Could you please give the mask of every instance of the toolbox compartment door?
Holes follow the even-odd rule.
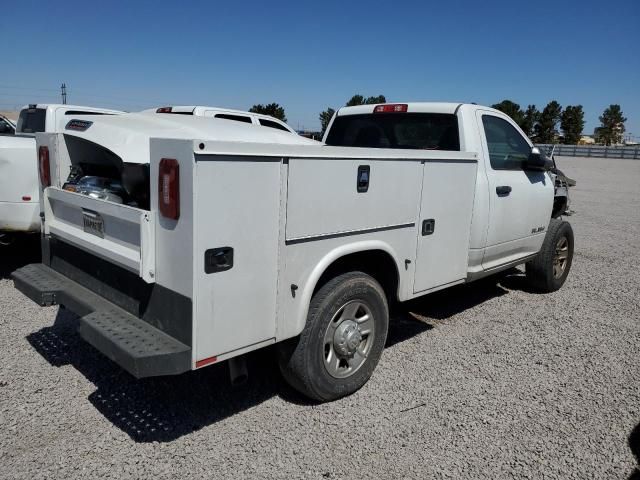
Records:
[[[422,292],[458,282],[466,278],[467,273],[471,219],[474,203],[477,162],[451,161],[453,162],[426,162],[423,167],[423,179],[418,232],[414,286],[414,293]]]

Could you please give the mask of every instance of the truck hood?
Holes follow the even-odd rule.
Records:
[[[320,143],[294,134],[265,127],[220,119],[203,117],[174,115],[158,115],[146,113],[130,113],[117,116],[74,116],[63,131],[64,135],[82,138],[106,148],[128,163],[148,163],[150,155],[150,138],[186,139],[196,141],[211,141],[267,143],[302,145],[320,145]],[[79,120],[72,124],[73,120]]]

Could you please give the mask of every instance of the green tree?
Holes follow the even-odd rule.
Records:
[[[327,128],[335,112],[336,111],[332,108],[328,108],[328,109],[320,113],[319,116],[320,121],[321,125],[321,131],[323,135]]]
[[[595,130],[597,141],[605,144],[606,145],[621,143],[625,127],[624,123],[627,119],[623,115],[620,105],[616,104],[611,104],[603,113],[599,118],[601,126]]]
[[[519,125],[528,137],[532,137],[534,133],[535,126],[539,120],[540,114],[535,105],[528,105],[526,111],[524,112],[522,124]]]
[[[346,104],[347,107],[360,105],[371,104],[386,103],[386,98],[384,95],[372,96],[365,98],[359,94],[355,94]]]
[[[510,100],[505,99],[501,102],[497,104],[492,105],[492,108],[496,109],[504,113],[513,119],[521,128],[524,120],[524,112],[521,110],[520,105]]]
[[[573,106],[569,105],[563,110],[561,117],[561,126],[564,136],[564,143],[573,145],[578,144],[581,137],[585,125],[583,108],[581,105]]]
[[[272,116],[285,122],[287,121],[284,108],[276,103],[271,103],[266,105],[258,104],[251,107],[250,112]]]
[[[547,104],[540,115],[538,123],[535,125],[534,129],[536,141],[540,143],[553,143],[556,139],[558,132],[556,127],[561,117],[562,112],[562,108],[558,102],[554,100]]]

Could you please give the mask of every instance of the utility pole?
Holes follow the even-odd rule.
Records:
[[[62,102],[63,104],[67,104],[67,98],[66,87],[66,83],[62,83],[61,86],[61,90]]]

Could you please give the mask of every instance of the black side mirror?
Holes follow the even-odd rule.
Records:
[[[547,157],[544,153],[542,153],[538,147],[532,147],[531,153],[529,155],[525,163],[525,169],[532,170],[546,171],[553,167],[553,161]]]

